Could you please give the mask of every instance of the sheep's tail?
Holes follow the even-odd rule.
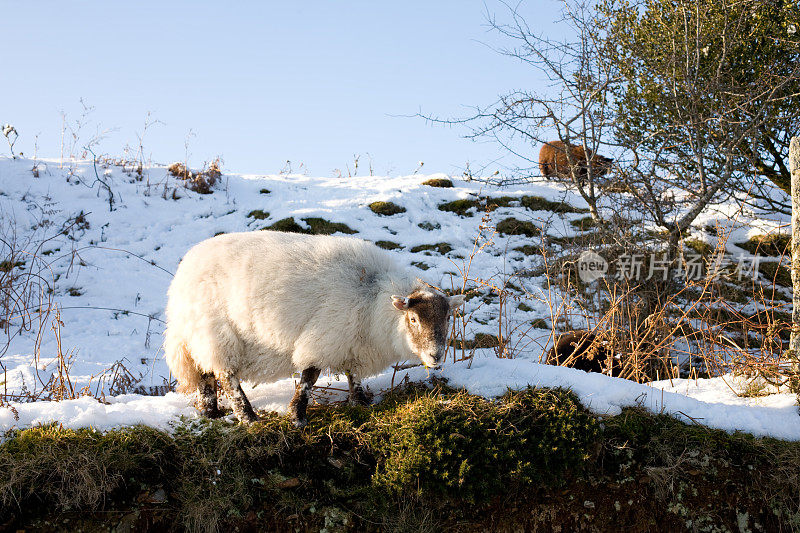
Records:
[[[178,384],[178,391],[185,393],[192,393],[196,391],[203,378],[184,340],[173,335],[167,330],[164,346],[166,361],[173,375],[177,378]]]

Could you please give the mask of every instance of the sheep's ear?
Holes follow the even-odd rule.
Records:
[[[407,297],[403,297],[394,295],[391,297],[393,306],[397,309],[403,311],[407,310],[409,306],[409,300]]]
[[[455,295],[448,298],[449,307],[453,311],[460,307],[464,304],[465,300],[465,296],[462,294],[458,294],[460,295]]]

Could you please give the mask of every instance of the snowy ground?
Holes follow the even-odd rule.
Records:
[[[291,215],[301,226],[303,218],[318,217],[350,226],[359,238],[398,243],[401,247],[391,252],[430,283],[446,288],[462,286],[459,269],[466,268],[482,215],[464,217],[437,209],[441,203],[482,194],[509,196],[536,195],[582,207],[584,202],[555,184],[544,183],[499,190],[481,184],[454,179],[455,188],[434,188],[420,184],[433,176],[316,178],[299,175],[245,176],[226,174],[213,195],[203,195],[178,187],[163,168],[146,169],[143,180],[118,165],[94,166],[88,161],[60,169],[55,161],[40,162],[38,179],[32,173],[33,161],[0,158],[0,211],[6,240],[14,226],[18,242],[30,235],[51,238],[37,255],[49,263],[47,272],[55,288],[52,299],[61,312],[61,350],[72,357],[71,376],[76,387],[109,393],[111,365],[120,361],[141,393],[163,393],[169,375],[160,350],[166,288],[182,255],[195,243],[218,233],[259,229]],[[549,329],[527,329],[527,338],[516,344],[515,360],[498,360],[490,349],[480,351],[469,369],[465,363],[448,364],[440,371],[452,384],[489,397],[526,385],[570,387],[597,414],[617,414],[623,406],[640,405],[653,411],[673,414],[688,422],[800,441],[800,425],[795,396],[782,392],[747,399],[736,395],[747,385],[730,375],[710,380],[677,380],[641,385],[609,377],[537,364],[549,337]],[[128,394],[106,398],[107,404],[88,398],[58,402],[14,403],[0,410],[0,431],[56,420],[70,427],[92,426],[101,429],[140,422],[166,429],[179,416],[197,416],[184,397],[171,392],[163,396]],[[56,338],[48,322],[41,340],[39,362],[34,361],[35,337],[31,334],[18,335],[0,358],[2,392],[37,394],[55,370]],[[471,275],[498,282],[507,272],[536,267],[536,258],[512,250],[528,239],[499,235],[471,261]],[[557,215],[512,205],[492,212],[493,221],[511,216],[536,223],[553,236],[574,234],[569,222],[585,214]],[[257,408],[283,411],[294,388],[292,378],[257,387],[248,393]],[[472,317],[467,338],[478,332],[492,333],[498,306],[475,297],[466,304]],[[544,302],[530,297],[523,308],[511,308],[510,324],[528,324],[536,318],[550,318]],[[384,217],[371,212],[367,205],[376,200],[396,202],[407,212]],[[731,242],[740,242],[753,233],[762,233],[774,223],[742,223]],[[530,293],[541,294],[544,280],[535,276],[514,279]],[[377,393],[389,388],[393,375],[390,371],[366,382]],[[416,245],[447,243],[453,249],[443,254],[433,251],[411,252]],[[424,379],[424,369],[412,369],[394,376],[396,384],[407,372],[411,379]],[[106,181],[114,193],[114,211],[109,210],[108,193],[96,178]],[[270,214],[262,220],[246,216],[256,209]],[[346,389],[331,376],[320,381]],[[79,224],[64,224],[77,217]]]

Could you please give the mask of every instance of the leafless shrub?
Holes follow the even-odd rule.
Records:
[[[718,235],[716,248],[706,250],[702,258],[704,273],[700,278],[681,280],[605,277],[588,284],[579,279],[575,265],[578,254],[565,252],[553,256],[552,251],[542,249],[547,291],[539,296],[529,295],[545,302],[551,310],[550,322],[559,330],[587,329],[619,356],[618,376],[641,382],[668,378],[709,376],[732,372],[759,377],[776,386],[786,383],[788,367],[782,356],[788,336],[790,322],[783,303],[776,296],[780,291],[770,279],[759,278],[742,281],[742,273],[726,252],[727,234]],[[628,253],[643,257],[642,270],[646,273],[659,250],[643,246],[637,250],[626,249]],[[687,271],[691,266],[691,250],[681,249],[682,270]],[[607,256],[614,257],[625,250],[606,244]],[[596,249],[602,249],[601,244],[593,243]]]
[[[43,236],[42,231],[34,231],[24,236],[19,235],[16,220],[12,213],[7,213],[0,217],[0,329],[5,337],[4,342],[0,343],[0,358],[7,351],[12,339],[21,333],[31,331],[48,318],[52,308],[52,276],[49,265],[42,254],[43,247],[56,236]],[[39,228],[47,227],[45,223],[40,222]]]
[[[118,360],[98,374],[92,376],[90,381],[94,381],[94,388],[93,397],[105,402],[106,392],[111,396],[115,396],[134,392],[142,376],[136,376],[127,368],[122,360]]]

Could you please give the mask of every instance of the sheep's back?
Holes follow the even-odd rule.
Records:
[[[182,260],[170,289],[168,308],[168,328],[176,322],[219,331],[220,323],[230,324],[253,359],[266,352],[290,357],[305,335],[318,337],[314,346],[332,367],[336,364],[330,357],[346,357],[350,344],[364,337],[364,329],[381,286],[387,278],[402,276],[391,257],[370,243],[358,239],[328,236],[310,236],[267,231],[221,235],[202,242],[191,249]],[[300,367],[309,361],[295,361]]]

